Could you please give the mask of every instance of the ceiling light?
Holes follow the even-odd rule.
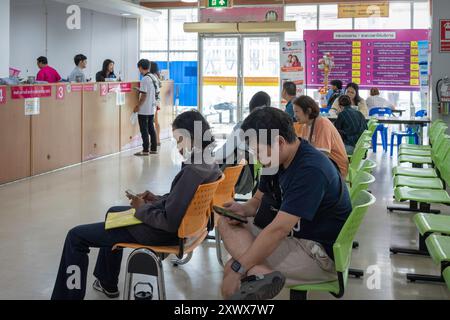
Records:
[[[181,2],[190,3],[195,3],[198,1],[196,0],[181,0]]]

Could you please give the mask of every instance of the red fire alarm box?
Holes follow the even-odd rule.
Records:
[[[443,19],[441,20],[440,21],[440,51],[443,52],[449,52],[450,54],[450,19]]]

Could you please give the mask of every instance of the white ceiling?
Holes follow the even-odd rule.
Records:
[[[127,15],[127,17],[153,16],[161,14],[154,10],[136,4],[131,0],[126,1],[124,0],[54,0],[56,1],[70,5],[77,5],[83,8],[92,10],[108,14],[122,16]]]

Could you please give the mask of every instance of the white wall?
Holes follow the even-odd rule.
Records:
[[[11,29],[10,64],[22,70],[22,76],[33,75],[37,74],[36,58],[43,55],[48,57],[50,65],[57,69],[63,78],[67,77],[74,67],[73,57],[80,52],[88,57],[88,67],[86,71],[87,77],[95,80],[95,73],[101,69],[103,60],[108,59],[114,60],[116,64],[115,69],[116,75],[120,74],[124,80],[136,80],[138,76],[136,65],[138,57],[138,24],[137,19],[131,19],[101,13],[90,10],[81,9],[81,30],[70,30],[65,26],[68,15],[66,11],[67,5],[49,0],[14,0],[11,4]]]
[[[435,93],[436,85],[438,81],[446,76],[450,77],[450,53],[440,53],[440,19],[450,19],[450,0],[432,0],[432,13],[433,17],[432,22],[432,55],[431,59],[432,67],[432,95],[433,99],[432,114],[433,118],[439,117],[438,112],[437,97]],[[450,124],[450,117],[445,116],[445,117]]]
[[[0,29],[2,32],[2,38],[0,42],[0,77],[7,77],[9,74],[9,62],[10,58],[9,47],[9,40],[10,18],[10,0],[0,0]]]

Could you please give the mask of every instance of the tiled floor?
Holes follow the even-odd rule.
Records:
[[[95,161],[61,171],[0,187],[0,299],[48,299],[51,294],[66,232],[74,225],[101,221],[107,209],[112,206],[127,203],[123,191],[130,189],[137,191],[148,189],[161,194],[168,190],[172,178],[180,168],[174,160],[172,143],[164,143],[161,154],[147,159],[135,157],[129,152]],[[381,271],[379,289],[369,289],[367,276],[363,279],[350,279],[344,299],[450,299],[450,293],[444,285],[434,284],[407,283],[404,273],[413,272],[438,274],[439,269],[428,257],[404,256],[390,256],[389,245],[416,246],[417,232],[411,220],[412,214],[387,213],[386,206],[392,200],[391,173],[392,161],[388,156],[379,152],[375,157],[379,165],[375,172],[377,182],[371,189],[377,198],[376,205],[371,208],[357,237],[361,247],[354,252],[352,267]],[[164,261],[168,299],[219,299],[222,270],[217,262],[213,242],[206,242],[196,251],[190,264],[176,268]],[[104,299],[99,294],[88,288],[86,299]],[[334,299],[330,294],[310,294],[311,299]],[[94,265],[97,251],[92,249],[90,267]],[[287,290],[280,295],[280,299],[288,298]],[[444,206],[443,211],[450,214],[450,208]],[[91,271],[87,283],[93,283]],[[122,272],[120,287],[121,289],[124,275]]]

